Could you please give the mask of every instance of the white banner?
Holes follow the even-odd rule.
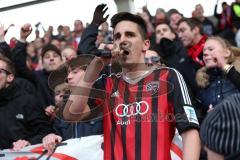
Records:
[[[43,154],[45,150],[41,144],[33,145],[26,147],[19,151],[5,150],[0,151],[1,157],[0,155],[0,160],[53,160],[102,160],[103,158],[103,149],[102,151],[103,136],[101,135],[97,135],[95,136],[91,136],[80,138],[74,139],[70,139],[61,143],[56,149],[54,153],[50,156],[46,154],[43,155]]]
[[[95,136],[91,136],[73,139],[70,139],[61,143],[56,149],[54,153],[51,155],[47,155],[46,151],[43,147],[42,144],[32,145],[24,148],[19,151],[15,151],[8,149],[0,151],[0,160],[103,160],[103,152],[102,148],[103,144],[103,136],[101,135],[97,135]],[[172,142],[171,149],[170,153],[171,153],[172,160],[182,160],[182,141],[181,137],[178,133],[176,130],[176,132]]]

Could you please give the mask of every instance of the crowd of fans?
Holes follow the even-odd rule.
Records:
[[[77,56],[85,54],[97,56],[97,52],[108,48],[105,44],[112,44],[115,38],[107,22],[103,22],[99,27],[97,32],[93,30],[94,22],[85,27],[81,20],[75,20],[73,32],[69,26],[58,25],[58,34],[53,34],[54,29],[51,25],[41,38],[38,29],[35,31],[36,39],[30,42],[27,41],[28,35],[33,34],[31,24],[26,24],[21,27],[20,34],[20,39],[12,38],[9,44],[4,40],[8,30],[0,25],[0,116],[0,149],[12,148],[18,150],[26,146],[41,143],[51,153],[54,149],[56,144],[64,140],[86,136],[103,134],[102,120],[101,115],[97,118],[82,122],[68,122],[57,112],[62,112],[70,94],[69,88],[76,86],[85,72],[85,68],[78,68],[90,63],[92,57],[77,58]],[[191,18],[185,18],[177,9],[171,9],[167,12],[162,8],[157,8],[155,16],[151,15],[146,6],[142,7],[142,12],[137,14],[144,20],[147,28],[147,36],[151,43],[150,49],[146,52],[145,63],[150,66],[155,65],[159,67],[170,67],[180,71],[185,81],[201,127],[203,120],[203,129],[201,129],[201,139],[207,148],[221,155],[226,156],[239,151],[240,142],[239,137],[240,133],[239,126],[239,108],[235,108],[223,111],[224,106],[230,106],[232,102],[236,100],[233,104],[238,107],[240,104],[239,97],[227,100],[232,95],[239,93],[240,89],[240,41],[240,1],[236,0],[233,4],[222,3],[222,13],[217,13],[218,3],[214,10],[215,23],[208,18],[204,16],[204,7],[200,4],[196,5]],[[223,141],[224,137],[219,137],[226,132],[236,132],[235,140],[226,143],[230,149],[224,149],[225,142],[218,143],[210,138],[214,138],[209,133],[214,125],[228,123],[223,120],[234,122],[229,119],[236,119],[238,123],[230,127],[214,128],[215,136]],[[109,65],[104,68],[102,72],[108,75],[120,69]],[[214,118],[223,116],[229,112],[225,119],[214,123]],[[95,47],[100,48],[97,51],[90,47],[92,42],[89,37],[93,39]],[[206,159],[206,153],[202,150],[201,159]],[[87,30],[91,32],[92,37],[88,35]],[[211,127],[207,125],[213,123]]]

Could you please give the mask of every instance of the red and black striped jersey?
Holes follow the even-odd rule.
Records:
[[[106,94],[105,98],[103,99],[104,107],[103,128],[104,126],[104,160],[171,160],[170,151],[171,143],[177,127],[180,134],[189,129],[199,127],[197,118],[189,96],[187,88],[181,74],[176,70],[169,68],[161,68],[155,70],[134,84],[130,83],[121,75],[103,76],[98,80],[104,82],[99,88],[105,90]],[[94,106],[94,104],[90,104],[89,105]]]

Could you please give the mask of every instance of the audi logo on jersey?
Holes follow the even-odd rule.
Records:
[[[120,104],[115,108],[115,112],[118,117],[129,117],[139,115],[143,115],[147,113],[149,109],[149,106],[147,102],[145,101],[139,101],[141,102],[136,102],[129,104]]]

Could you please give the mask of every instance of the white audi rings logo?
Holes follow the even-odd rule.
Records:
[[[116,107],[115,112],[118,117],[127,117],[134,116],[140,114],[138,115],[143,115],[147,113],[149,109],[149,107],[148,103],[144,101],[139,101],[141,102],[135,102],[127,105],[125,104],[120,104]]]

